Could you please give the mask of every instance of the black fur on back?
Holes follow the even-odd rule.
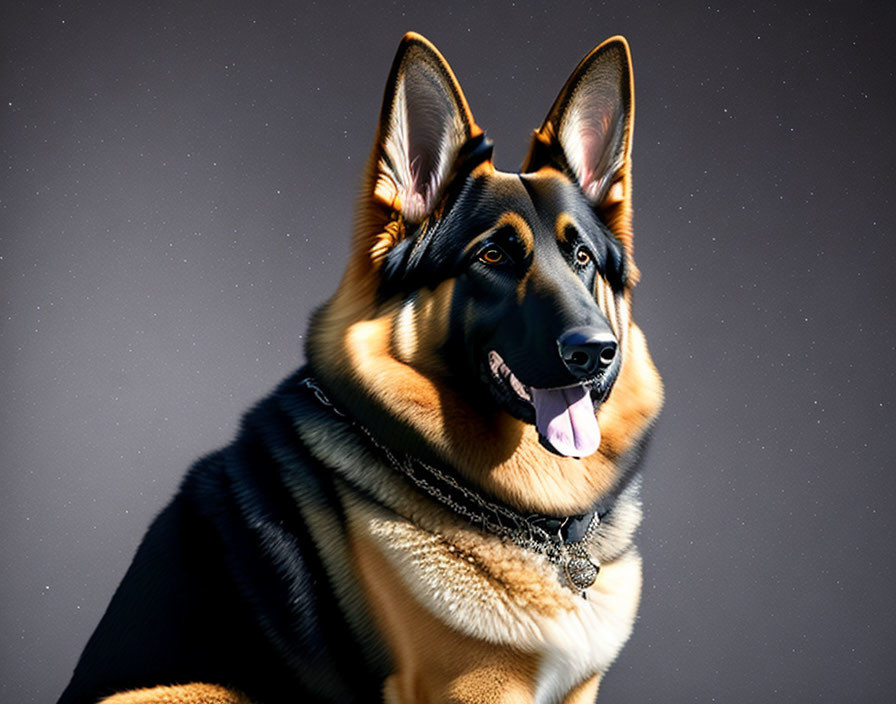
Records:
[[[330,471],[314,460],[300,443],[292,423],[310,404],[297,385],[302,369],[246,415],[237,439],[229,446],[198,461],[186,477],[176,497],[155,519],[105,614],[86,647],[59,704],[93,704],[100,698],[128,689],[199,681],[219,683],[245,692],[251,699],[273,704],[319,701],[378,701],[385,672],[377,672],[361,650],[358,635],[346,621],[293,495],[283,481],[288,473],[290,487],[300,486],[304,498],[333,513],[333,540],[339,540],[342,521]]]

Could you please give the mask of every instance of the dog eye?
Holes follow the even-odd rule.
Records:
[[[588,250],[583,246],[581,246],[576,249],[575,256],[576,260],[579,265],[585,265],[592,261],[592,256]]]
[[[479,253],[479,260],[486,264],[493,265],[501,263],[504,261],[505,257],[504,253],[497,247],[493,246],[488,246]]]

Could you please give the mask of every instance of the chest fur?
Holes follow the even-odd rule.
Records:
[[[640,595],[641,559],[633,549],[602,568],[596,582],[582,596],[561,585],[556,568],[546,558],[460,526],[446,524],[441,531],[424,530],[378,507],[357,505],[349,511],[353,550],[374,615],[392,651],[395,674],[392,686],[399,692],[409,685],[409,697],[424,681],[427,693],[441,692],[460,701],[481,701],[477,695],[463,696],[464,686],[484,672],[492,673],[481,684],[521,694],[515,701],[558,702],[583,683],[606,670],[631,633]]]

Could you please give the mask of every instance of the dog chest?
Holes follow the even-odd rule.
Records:
[[[353,543],[364,585],[392,649],[397,672],[409,667],[417,673],[428,666],[443,672],[450,663],[453,677],[463,678],[465,665],[477,668],[496,662],[505,668],[505,676],[517,677],[536,703],[558,701],[584,682],[608,668],[630,635],[640,595],[641,559],[633,549],[603,567],[597,580],[583,597],[560,584],[554,566],[540,557],[485,535],[448,524],[439,532],[424,530],[379,508],[355,506],[350,512]],[[477,653],[474,663],[468,663],[471,653]]]

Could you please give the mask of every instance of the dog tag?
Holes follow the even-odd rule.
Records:
[[[567,579],[572,586],[579,590],[583,590],[591,586],[595,581],[599,571],[599,566],[587,558],[581,557],[572,557],[565,563],[565,571]]]

